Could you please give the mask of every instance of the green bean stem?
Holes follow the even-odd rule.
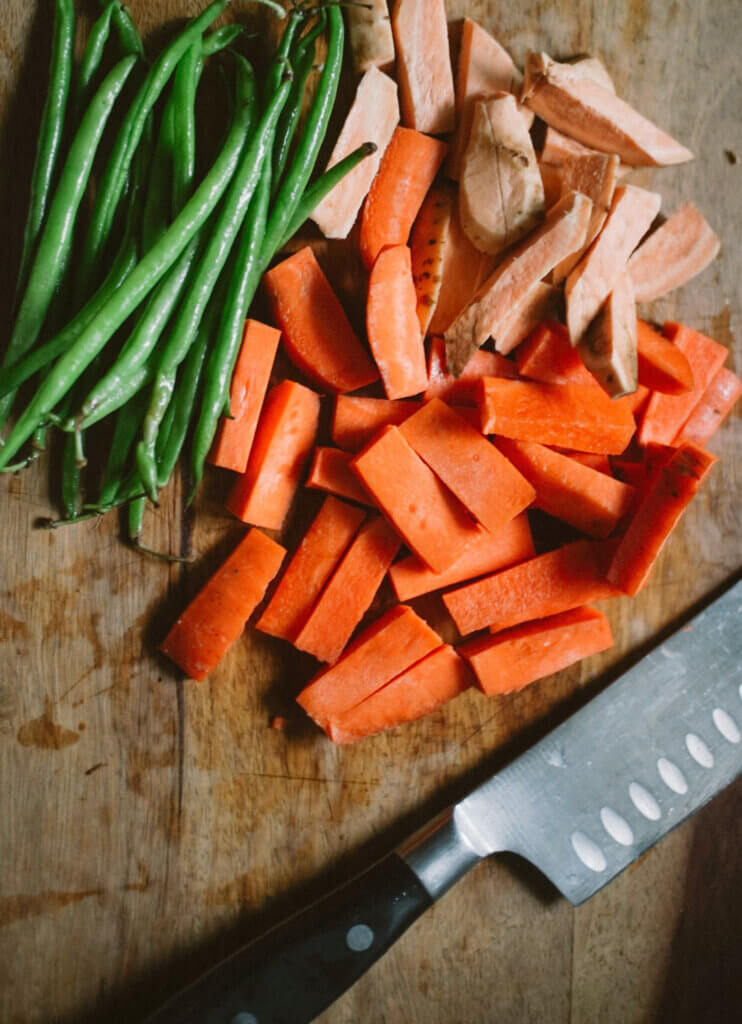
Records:
[[[56,0],[53,38],[48,90],[38,137],[38,142],[31,182],[30,200],[26,223],[17,289],[19,296],[25,286],[32,259],[45,217],[62,140],[65,116],[72,72],[75,25],[74,0]]]
[[[311,185],[307,188],[298,205],[277,251],[283,248],[297,232],[319,204],[336,186],[351,171],[364,159],[377,150],[377,145],[372,142],[365,142],[336,164],[327,170]]]
[[[16,322],[5,356],[4,365],[17,361],[32,347],[37,340],[64,267],[64,258],[71,244],[77,213],[89,179],[95,154],[109,115],[122,88],[136,61],[134,57],[124,59],[112,70],[98,90],[83,119],[71,147],[49,210],[47,221],[41,234]],[[0,401],[0,426],[5,421],[13,400],[12,392]]]
[[[228,0],[214,0],[199,17],[193,20],[161,54],[145,78],[128,112],[113,148],[102,177],[81,257],[79,272],[79,293],[84,294],[88,291],[109,236],[116,211],[125,187],[130,165],[144,130],[145,122],[183,55],[228,5]]]
[[[112,21],[118,36],[120,48],[123,54],[136,56],[144,59],[144,47],[140,36],[126,8],[119,4],[113,11]],[[105,6],[107,0],[101,0],[101,6]]]
[[[125,405],[120,408],[117,414],[111,439],[108,458],[101,485],[97,507],[111,507],[122,484],[122,478],[125,466],[141,424],[146,407],[146,392],[140,390]]]
[[[144,422],[142,439],[137,447],[137,463],[145,490],[155,502],[157,491],[155,448],[157,433],[173,391],[177,369],[192,345],[215,285],[241,227],[270,151],[277,121],[290,89],[290,78],[287,78],[271,100],[250,142],[243,155],[193,278],[169,340],[153,387],[151,404]]]
[[[92,88],[92,84],[100,69],[104,52],[110,33],[111,20],[114,9],[120,6],[120,0],[109,0],[102,13],[91,28],[85,50],[81,61],[78,75],[74,90],[74,101],[75,123],[78,122],[89,100]]]
[[[238,63],[238,84],[239,98],[235,108],[235,118],[222,150],[199,187],[165,234],[140,261],[121,286],[108,300],[69,349],[56,363],[47,379],[17,421],[0,452],[0,468],[8,462],[34,430],[46,417],[93,359],[173,264],[213,211],[232,179],[245,143],[245,131],[251,120],[251,101],[254,91],[252,78]]]
[[[273,205],[264,240],[260,263],[265,267],[279,247],[309,181],[321,147],[336,98],[342,64],[344,37],[343,15],[335,4],[328,8],[328,50],[316,95],[292,163],[282,183]]]

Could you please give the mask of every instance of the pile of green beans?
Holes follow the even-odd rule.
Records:
[[[343,57],[345,25],[336,0],[293,0],[288,15],[276,0],[260,0],[286,21],[266,74],[259,85],[250,63],[235,51],[242,26],[211,27],[229,0],[213,0],[147,67],[139,34],[120,0],[103,0],[77,69],[73,57],[75,15],[72,0],[57,0],[48,99],[43,113],[19,278],[17,319],[0,371],[0,429],[16,403],[16,417],[0,447],[0,472],[18,472],[45,448],[51,426],[64,433],[60,502],[63,517],[50,525],[85,521],[124,506],[129,541],[140,550],[156,555],[142,543],[144,509],[170,481],[189,438],[191,495],[199,484],[222,415],[229,415],[229,393],[244,323],[264,270],[328,192],[376,147],[365,144],[310,184],[335,102]],[[198,89],[206,60],[224,50],[231,82],[231,122],[212,164],[198,180]],[[301,117],[318,39],[325,35],[327,51],[315,95],[302,124]],[[87,462],[95,448],[87,436],[98,431],[109,455],[98,480]],[[103,167],[98,168],[99,141],[115,116],[120,120]],[[88,221],[83,223],[84,196],[93,186],[95,198]],[[107,52],[114,47],[117,61],[106,72]],[[125,82],[135,81],[126,106]]]

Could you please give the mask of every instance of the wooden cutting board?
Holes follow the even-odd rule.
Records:
[[[473,692],[420,723],[347,749],[336,748],[293,712],[293,697],[312,670],[311,662],[261,634],[249,633],[204,685],[181,680],[154,649],[168,625],[244,531],[222,508],[227,479],[212,474],[195,509],[184,514],[177,484],[146,522],[152,546],[191,553],[196,561],[186,569],[142,559],[118,542],[116,517],[52,532],[33,528],[50,510],[48,495],[56,471],[45,461],[23,475],[0,480],[0,759],[0,1016],[5,1022],[132,1022],[229,950],[385,852],[479,773],[518,752],[700,598],[731,577],[742,561],[740,414],[711,443],[721,461],[664,553],[644,594],[606,607],[618,641],[612,651],[508,698],[487,700]],[[738,1019],[742,995],[742,785],[736,785],[585,906],[574,910],[530,867],[508,857],[482,864],[418,924],[378,966],[320,1019],[326,1024],[452,1024],[723,1022]],[[742,25],[737,0],[529,0],[513,6],[486,0],[449,0],[450,20],[468,15],[481,21],[521,60],[529,47],[564,56],[588,51],[603,56],[621,93],[696,151],[694,164],[637,177],[662,191],[668,213],[689,197],[699,204],[724,239],[723,257],[697,282],[655,308],[655,317],[681,317],[733,348],[742,315],[742,124],[740,120]],[[0,211],[7,245],[0,272],[4,332],[9,330],[13,283],[47,62],[51,3],[4,0],[0,40]],[[137,23],[156,36],[202,6],[197,0],[131,0]],[[320,254],[337,288],[348,298],[358,279],[350,248],[336,245]],[[304,494],[284,536],[292,544],[318,502]],[[235,16],[264,27],[268,17],[251,3],[235,2]],[[293,723],[284,735],[268,728],[272,713],[288,713]],[[421,607],[440,618],[437,598]],[[742,367],[739,340],[729,365]]]

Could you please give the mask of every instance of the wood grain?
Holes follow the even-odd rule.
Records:
[[[11,1022],[133,1022],[216,958],[385,851],[486,769],[502,763],[609,677],[611,670],[738,569],[742,560],[740,414],[711,443],[721,462],[669,545],[645,593],[607,608],[618,640],[615,650],[510,697],[487,700],[472,693],[421,723],[348,749],[335,748],[294,714],[293,698],[311,670],[311,660],[260,634],[249,633],[204,685],[181,681],[153,650],[174,616],[243,532],[223,511],[226,476],[212,474],[195,511],[183,514],[179,484],[147,520],[147,541],[158,547],[194,552],[196,563],[186,570],[140,559],[119,543],[115,518],[54,532],[34,529],[34,520],[48,514],[49,464],[0,482],[2,517],[0,582],[0,1020]],[[421,921],[376,968],[321,1018],[323,1024],[563,1023],[727,1022],[739,1016],[742,949],[739,942],[742,787],[737,784],[581,909],[572,908],[529,866],[507,857],[481,865]],[[488,0],[449,0],[449,18],[477,17],[520,59],[531,46],[561,56],[587,51],[603,55],[622,93],[698,153],[694,164],[653,174],[668,212],[692,197],[723,237],[723,257],[703,278],[654,308],[656,316],[682,317],[735,349],[729,364],[740,371],[742,248],[741,166],[725,154],[742,154],[739,57],[742,29],[737,0],[528,0],[511,6]],[[0,28],[0,205],[7,256],[0,264],[0,293],[9,312],[49,42],[48,4],[5,0]],[[197,0],[131,0],[137,23],[157,37],[202,5]],[[322,260],[342,295],[351,297],[359,272],[347,245],[322,246]],[[321,499],[304,494],[285,534],[290,544]],[[235,2],[236,17],[265,27],[268,17],[251,3]],[[273,713],[287,713],[293,722],[284,735],[267,728]],[[439,603],[429,599],[420,608],[440,617]]]

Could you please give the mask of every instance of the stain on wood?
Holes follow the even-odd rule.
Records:
[[[618,643],[613,650],[516,694],[489,700],[471,691],[428,719],[348,748],[335,748],[295,711],[294,698],[316,666],[311,659],[268,637],[250,631],[203,685],[185,681],[155,652],[159,639],[245,529],[223,511],[229,474],[213,472],[187,515],[178,480],[145,521],[147,544],[196,557],[189,568],[143,560],[119,542],[116,516],[54,532],[34,529],[34,520],[50,514],[48,465],[42,460],[19,478],[0,477],[0,766],[0,963],[0,1019],[37,1023],[134,1022],[220,957],[385,853],[472,783],[516,754],[602,685],[622,661],[739,568],[742,556],[739,412],[710,445],[722,459],[661,557],[648,588],[634,600],[605,604]],[[321,1024],[472,1024],[544,1022],[567,1024],[726,1021],[738,1018],[742,903],[738,849],[740,783],[584,906],[572,909],[528,864],[506,856],[481,865],[415,926],[365,978],[320,1018]],[[699,155],[692,164],[654,173],[643,183],[662,191],[666,214],[691,197],[723,237],[723,256],[701,279],[648,310],[654,319],[682,318],[734,348],[729,365],[741,372],[742,209],[737,168],[723,153],[742,153],[737,68],[742,36],[737,0],[700,5],[691,0],[528,0],[511,6],[490,0],[447,0],[449,19],[477,18],[521,61],[528,48],[546,49],[561,58],[588,51],[603,57],[621,93]],[[43,104],[51,19],[44,3],[6,0],[0,30],[0,212],[5,244],[0,269],[0,308],[10,311],[38,118]],[[362,331],[357,240],[320,244],[320,260]],[[200,0],[128,0],[136,21],[159,42],[203,6]],[[320,496],[306,493],[295,508],[280,540],[293,545],[317,509]],[[252,29],[273,26],[269,13],[246,0],[235,0],[231,14]],[[445,621],[439,597],[414,603],[439,626]],[[701,994],[711,989],[716,1002],[705,1018]],[[274,715],[290,719],[285,731],[269,728]],[[0,345],[11,329],[8,313],[0,321]],[[347,101],[355,85],[349,73],[343,86]]]

